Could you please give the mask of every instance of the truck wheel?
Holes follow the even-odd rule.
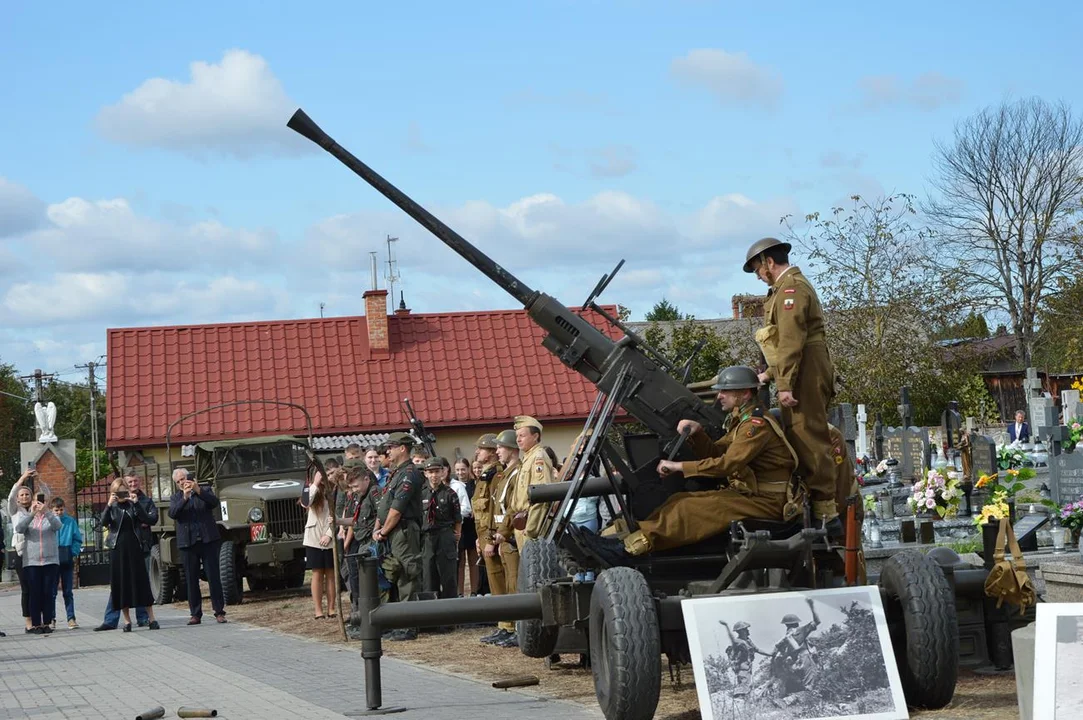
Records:
[[[176,591],[177,583],[177,568],[164,563],[161,559],[161,550],[158,544],[152,547],[150,558],[150,577],[152,592],[155,599],[155,604],[164,605],[172,602]]]
[[[546,538],[538,538],[527,541],[521,551],[517,590],[520,593],[536,593],[546,582],[566,575],[559,563],[555,544]],[[558,638],[559,626],[544,626],[541,619],[521,620],[516,622],[516,632],[521,652],[528,657],[537,658],[546,658],[553,654]]]
[[[657,613],[650,589],[644,577],[635,568],[615,567],[598,574],[591,597],[589,619],[589,654],[597,698],[606,720],[651,720],[658,705],[661,683],[661,659],[660,636]]]
[[[220,575],[223,593],[223,598],[226,605],[234,605],[241,604],[243,599],[243,568],[241,554],[242,549],[232,540],[223,540],[220,549]]]
[[[295,561],[285,567],[285,583],[287,588],[299,588],[304,586],[305,582],[305,578],[306,570],[305,563],[302,559],[301,561]]]
[[[879,581],[885,600],[885,609],[897,665],[907,703],[910,708],[935,709],[943,708],[952,700],[957,680],[959,642],[955,598],[949,582],[936,562],[919,552],[911,550],[892,555],[883,565]]]

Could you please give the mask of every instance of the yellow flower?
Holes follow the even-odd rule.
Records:
[[[996,477],[995,475],[982,475],[976,484],[976,488],[981,488],[994,481],[995,481]]]

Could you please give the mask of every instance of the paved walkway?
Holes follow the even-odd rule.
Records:
[[[358,643],[345,648],[289,636],[242,623],[215,624],[209,613],[200,627],[186,627],[187,613],[160,607],[156,608],[162,629],[156,632],[146,630],[93,632],[104,611],[107,591],[93,587],[76,591],[77,612],[82,628],[73,631],[61,626],[49,636],[23,634],[19,590],[0,592],[0,627],[8,636],[0,639],[0,681],[7,691],[0,694],[0,720],[12,718],[70,719],[131,718],[158,705],[166,708],[166,718],[174,718],[180,706],[215,708],[225,720],[296,718],[319,720],[343,718],[346,712],[364,710],[364,671]],[[521,720],[600,718],[599,710],[571,703],[535,698],[520,692],[496,690],[484,684],[386,658],[382,662],[384,708],[405,707],[407,711],[390,716],[406,720],[426,718],[474,720],[480,716]],[[343,678],[351,678],[352,690],[343,690]]]

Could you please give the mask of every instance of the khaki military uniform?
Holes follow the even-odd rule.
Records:
[[[529,486],[535,484],[546,484],[554,482],[556,474],[551,461],[543,446],[539,443],[526,452],[520,462],[514,486],[511,490],[508,510],[498,530],[505,537],[515,537],[517,546],[521,549],[527,540],[538,537],[545,518],[548,506],[544,504],[531,505],[529,501]],[[523,512],[527,513],[525,528],[521,530],[514,530],[513,521],[515,516]]]
[[[800,473],[806,482],[812,502],[812,514],[818,518],[835,516],[835,473],[829,450],[831,444],[828,429],[827,408],[834,395],[835,372],[827,344],[822,308],[815,289],[796,266],[792,266],[771,286],[765,306],[765,326],[755,334],[768,364],[767,373],[774,382],[778,391],[790,391],[798,402],[796,407],[781,407],[786,435],[798,455]]]
[[[829,424],[831,443],[831,454],[835,468],[836,508],[845,525],[847,516],[847,504],[850,497],[856,496],[855,516],[859,531],[857,535],[858,561],[858,581],[864,585],[867,577],[866,563],[862,545],[862,534],[859,529],[864,517],[864,506],[853,462],[849,459],[848,449],[843,435],[839,429]]]
[[[395,509],[402,515],[388,538],[390,546],[390,557],[384,559],[384,569],[388,580],[397,586],[399,600],[407,600],[415,593],[421,591],[422,567],[420,524],[422,518],[421,499],[421,490],[426,481],[420,468],[408,459],[394,470],[379,503],[378,514],[381,527],[385,524],[390,510]]]
[[[498,472],[493,482],[493,522],[489,532],[498,534],[506,521],[511,521],[510,503],[512,494],[516,485],[521,467],[518,462]],[[500,560],[501,569],[504,573],[504,592],[509,595],[516,593],[519,585],[519,547],[516,543],[516,536],[500,534],[505,537],[497,549]],[[511,632],[516,631],[516,623],[500,623],[499,627]],[[489,586],[493,585],[492,579]]]
[[[727,530],[732,521],[750,518],[783,521],[797,512],[788,492],[796,463],[792,450],[761,407],[751,403],[731,412],[729,433],[713,444],[704,433],[693,434],[687,441],[694,452],[704,459],[681,463],[683,475],[730,479],[728,486],[715,490],[674,494],[647,518],[639,523],[639,530],[625,538],[625,548],[633,555],[679,547],[695,543]]]
[[[481,476],[477,481],[471,503],[478,537],[478,550],[482,555],[490,590],[493,595],[505,595],[504,570],[498,554],[493,557],[485,557],[483,553],[485,546],[492,543],[492,509],[494,505],[492,494],[492,485],[496,477],[503,469],[502,465],[495,460],[482,468]]]

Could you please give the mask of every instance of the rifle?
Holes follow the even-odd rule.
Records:
[[[435,444],[436,437],[431,433],[427,431],[423,423],[414,411],[410,402],[409,398],[404,398],[402,401],[404,411],[408,419],[414,434],[424,447],[431,457],[436,457]]]

